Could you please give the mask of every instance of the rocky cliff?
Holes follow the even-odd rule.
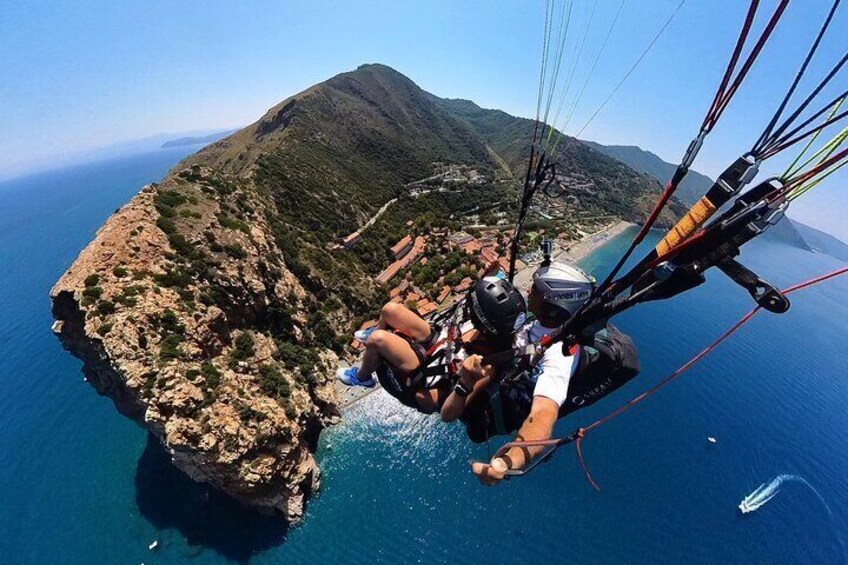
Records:
[[[307,294],[296,277],[289,272],[263,215],[242,210],[271,206],[247,190],[240,190],[198,166],[146,188],[109,219],[52,290],[55,330],[65,347],[83,360],[86,378],[99,393],[111,397],[119,411],[153,432],[172,455],[174,464],[194,479],[209,483],[252,505],[280,510],[291,520],[301,516],[305,496],[317,487],[319,473],[312,454],[319,430],[339,417],[330,375],[337,358],[327,350],[313,357],[293,349],[287,359],[280,355],[285,346],[260,329],[285,320],[293,334],[306,324]],[[171,217],[182,218],[178,229]],[[231,214],[238,209],[243,221]]]

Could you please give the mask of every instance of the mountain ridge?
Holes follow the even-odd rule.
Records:
[[[848,262],[848,244],[833,235],[803,223],[793,220],[794,225],[810,248],[814,251],[830,255],[843,261]]]
[[[585,144],[595,150],[617,159],[627,164],[636,170],[646,173],[663,183],[673,175],[676,166],[664,160],[654,153],[636,146],[620,145],[604,145],[588,140],[580,140]],[[690,168],[686,176],[681,182],[677,190],[677,196],[688,205],[694,204],[713,184],[713,180],[706,175]]]
[[[655,198],[662,189],[657,179],[626,165],[622,170],[617,159],[600,159],[597,152],[593,152],[577,139],[556,132],[560,137],[560,147],[557,162],[558,171],[600,179],[597,184],[597,192],[604,195],[603,202],[581,202],[596,212],[614,213],[623,219],[639,223],[652,209]],[[524,174],[534,130],[534,121],[526,118],[517,118],[499,110],[482,108],[468,99],[437,99],[437,103],[468,122],[519,176]],[[668,207],[658,218],[658,227],[671,227],[686,208],[676,199],[672,199]],[[625,182],[624,186],[617,182],[620,178]],[[630,176],[634,171],[638,176]],[[644,189],[650,185],[652,190]]]
[[[206,144],[211,143],[238,131],[238,128],[234,129],[219,131],[200,136],[187,136],[168,140],[161,144],[161,148],[165,149],[166,148]]]

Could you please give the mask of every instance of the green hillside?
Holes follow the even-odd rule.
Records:
[[[254,214],[262,213],[271,228],[286,265],[316,297],[336,296],[354,312],[362,312],[366,305],[382,300],[371,278],[386,264],[389,247],[409,231],[406,221],[424,216],[443,223],[462,211],[480,208],[501,210],[514,215],[518,188],[515,179],[522,177],[533,128],[532,121],[494,110],[485,110],[468,101],[441,99],[423,91],[408,78],[385,65],[371,64],[333,77],[277,104],[255,123],[198,151],[175,168],[172,176],[194,164],[214,171],[224,189],[230,216],[249,225]],[[581,178],[582,186],[567,196],[576,217],[610,215],[641,222],[661,189],[655,180],[568,137],[558,162],[558,173]],[[413,198],[407,184],[432,176],[438,166],[464,165],[481,172],[486,182],[457,191],[437,192]],[[386,203],[397,199],[352,249],[339,249],[333,244],[362,225]],[[675,203],[662,220],[667,226],[683,208]],[[183,218],[174,218],[178,233]]]
[[[635,222],[641,222],[652,207],[661,189],[655,178],[629,167],[617,160],[590,149],[576,139],[564,136],[557,161],[558,173],[570,176],[585,177],[594,185],[590,190],[572,191],[577,196],[579,211],[586,214],[613,214],[623,219]],[[471,101],[454,99],[440,99],[433,97],[435,102],[452,114],[465,120],[511,168],[519,178],[523,176],[529,154],[533,131],[533,120],[515,117],[499,110],[482,109]],[[673,200],[667,212],[660,217],[659,226],[670,226],[683,211],[683,205]]]

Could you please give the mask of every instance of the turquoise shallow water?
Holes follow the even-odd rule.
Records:
[[[603,492],[591,491],[567,447],[528,477],[490,489],[479,486],[467,470],[468,459],[485,457],[486,449],[466,442],[462,429],[408,412],[379,391],[349,410],[343,423],[322,436],[319,458],[324,472],[321,493],[308,504],[306,523],[291,529],[247,511],[179,475],[141,429],[117,414],[109,400],[96,395],[82,380],[78,364],[50,333],[49,288],[112,211],[131,197],[143,183],[156,180],[188,151],[179,149],[65,170],[0,184],[0,458],[0,563],[223,563],[233,561],[260,563],[442,563],[475,560],[546,563],[845,563],[843,540],[848,532],[848,421],[848,363],[844,356],[848,282],[841,279],[796,296],[791,311],[782,317],[763,315],[684,378],[636,409],[593,434],[585,444],[586,457]],[[607,400],[558,424],[563,434],[605,412],[662,377],[706,344],[750,306],[744,292],[714,274],[707,285],[685,296],[629,312],[616,321],[640,346],[643,375]],[[787,284],[839,266],[836,259],[760,242],[745,253],[744,260],[776,283]],[[744,496],[782,473],[804,478],[822,498],[798,481],[786,482],[773,500],[752,515],[740,516],[735,507]],[[623,239],[616,239],[584,263],[599,276],[619,252]],[[153,553],[146,546],[155,538],[162,545]],[[707,434],[719,438],[716,446],[706,443]]]

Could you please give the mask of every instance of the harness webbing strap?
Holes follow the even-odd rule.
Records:
[[[434,355],[439,349],[443,345],[447,342],[446,338],[438,341],[432,345],[426,350],[425,355],[428,358]]]

